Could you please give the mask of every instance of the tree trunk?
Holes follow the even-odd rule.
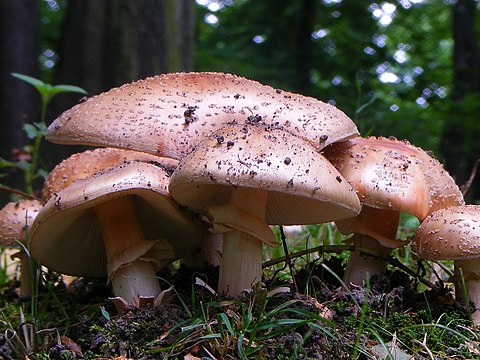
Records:
[[[453,26],[454,52],[453,56],[454,64],[454,79],[452,95],[453,104],[447,116],[441,147],[441,151],[445,158],[446,167],[454,176],[459,185],[465,184],[469,177],[475,163],[480,157],[480,146],[478,140],[480,136],[480,129],[478,125],[478,112],[480,108],[478,104],[478,96],[480,96],[480,65],[475,30],[476,0],[458,0],[454,6]],[[479,173],[468,194],[470,199],[478,199],[480,195],[480,175]],[[477,95],[477,101],[471,96]]]
[[[157,74],[178,71],[187,71],[192,69],[194,28],[194,2],[186,0],[107,0],[103,1],[93,0],[69,0],[66,13],[59,52],[60,59],[56,73],[55,83],[65,83],[83,87],[91,96],[125,83]],[[78,95],[73,94],[69,96],[63,95],[54,100],[54,107],[50,117],[52,119],[75,104],[78,99]],[[54,164],[72,152],[83,148],[49,145],[49,163]]]
[[[2,118],[0,125],[0,156],[8,160],[12,160],[12,149],[22,149],[25,144],[25,137],[21,126],[25,123],[30,123],[38,120],[39,112],[39,97],[35,90],[32,86],[12,77],[10,73],[15,72],[31,76],[38,77],[39,73],[39,63],[38,58],[40,51],[38,0],[1,0],[0,5],[0,112]],[[18,174],[14,174],[0,181],[16,188],[22,188],[22,178]]]

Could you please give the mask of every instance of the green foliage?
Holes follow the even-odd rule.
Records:
[[[12,76],[33,86],[37,91],[41,99],[41,113],[39,121],[32,124],[28,123],[23,125],[23,129],[27,137],[32,142],[23,148],[24,155],[17,161],[13,162],[0,158],[0,169],[6,167],[13,167],[22,171],[24,175],[24,190],[26,194],[33,195],[34,191],[34,181],[39,178],[46,178],[47,174],[46,170],[42,165],[40,157],[40,150],[41,142],[46,132],[47,128],[45,121],[46,112],[49,104],[53,97],[60,93],[69,92],[82,94],[86,94],[86,91],[79,87],[70,85],[55,85],[53,86],[33,77],[12,72]]]

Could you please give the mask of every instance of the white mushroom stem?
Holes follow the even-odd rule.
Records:
[[[34,260],[29,258],[23,249],[21,250],[12,255],[12,259],[17,258],[20,264],[19,275],[20,286],[19,291],[19,297],[30,297],[32,294],[32,281],[30,265],[30,261]],[[32,264],[34,268],[37,264]]]
[[[95,207],[95,211],[100,221],[107,259],[108,275],[113,287],[115,295],[121,297],[132,305],[138,306],[138,297],[157,297],[161,290],[150,258],[142,258],[146,253],[138,253],[137,248],[145,248],[145,244],[153,242],[145,239],[136,215],[133,196],[126,196],[105,202]]]
[[[465,282],[466,292],[468,299],[468,301],[474,304],[476,309],[471,309],[472,313],[472,319],[476,325],[480,325],[480,259],[476,259],[456,260],[454,261],[456,285],[455,286],[457,299],[460,299],[464,298],[464,292],[461,285],[460,268],[462,269],[463,277]]]
[[[383,246],[375,239],[367,235],[358,234],[354,234],[350,240],[354,243],[355,248],[350,255],[344,274],[343,281],[349,288],[351,285],[364,286],[365,280],[368,272],[370,278],[375,275],[382,275],[385,273],[388,263],[380,258],[389,255],[392,249]]]
[[[262,269],[261,265],[262,257],[262,241],[256,237],[238,230],[233,229],[223,234],[223,252],[220,267],[218,291],[232,296],[237,297],[246,289],[250,289],[257,283],[261,282],[262,278]],[[268,195],[267,191],[262,191],[251,189],[235,189],[232,193],[229,204],[237,207],[249,214],[263,221],[265,220],[265,212]]]

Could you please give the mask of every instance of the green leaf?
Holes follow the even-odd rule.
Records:
[[[0,168],[7,167],[16,167],[17,165],[16,163],[9,161],[5,160],[5,159],[0,157]]]
[[[44,87],[46,84],[42,81],[38,79],[26,75],[15,73],[11,73],[12,76],[21,80],[33,86],[38,89]]]
[[[235,334],[234,330],[226,314],[224,313],[220,313],[222,314],[218,314],[218,317],[220,317],[222,321],[225,325],[230,333],[231,336],[234,336]]]
[[[77,86],[71,85],[55,85],[54,87],[53,85],[52,93],[55,94],[62,92],[67,92],[80,93],[86,95],[87,95],[87,92],[82,88]]]
[[[38,173],[41,177],[45,179],[47,178],[49,174],[48,171],[47,171],[43,169],[39,169],[38,172]]]
[[[100,306],[100,311],[103,317],[108,321],[110,320],[110,315],[107,310],[106,310],[104,306]]]
[[[36,138],[37,136],[38,131],[36,127],[33,125],[28,123],[23,125],[23,129],[25,132],[28,138],[31,139],[31,140]]]

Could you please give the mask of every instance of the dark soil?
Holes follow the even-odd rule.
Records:
[[[238,301],[213,294],[205,287],[194,284],[196,276],[215,289],[216,285],[217,271],[209,267],[193,270],[182,267],[173,273],[165,272],[159,274],[165,284],[173,284],[177,293],[165,304],[155,308],[128,308],[119,316],[114,306],[107,300],[110,295],[103,281],[76,280],[68,289],[59,282],[50,279],[49,291],[43,289],[40,295],[39,311],[42,315],[45,327],[58,330],[58,335],[44,336],[36,351],[49,355],[48,359],[74,359],[78,358],[99,359],[177,359],[189,355],[191,359],[239,359],[238,343],[253,353],[247,358],[270,359],[351,359],[355,346],[368,352],[379,340],[373,335],[376,330],[386,342],[391,341],[391,335],[413,324],[430,323],[440,318],[467,324],[467,314],[462,304],[455,303],[449,289],[418,291],[416,281],[401,271],[390,272],[380,279],[373,278],[368,289],[358,288],[348,293],[340,288],[338,279],[320,266],[300,271],[295,277],[295,284],[269,278],[265,283],[268,290],[287,286],[291,289],[309,289],[309,293],[282,290],[267,299],[267,290],[259,290],[255,293],[247,294]],[[458,355],[471,353],[462,345],[464,341],[455,336],[441,336],[442,353]],[[401,340],[409,349],[404,351],[417,351],[414,359],[422,359],[422,350],[414,341],[422,341],[423,331],[406,331]],[[5,340],[5,336],[0,334],[0,359],[15,359],[15,354]],[[334,257],[325,263],[341,278],[343,269],[342,262]],[[10,302],[21,304],[10,289],[4,289],[3,296]],[[255,330],[255,325],[248,325],[248,314],[260,324],[272,324]],[[302,324],[281,325],[280,320],[309,320]],[[65,319],[55,322],[55,315],[61,313],[69,314],[68,327]],[[45,296],[52,291],[57,294],[60,304]],[[325,316],[314,321],[308,319],[308,313]],[[229,319],[233,332],[222,322],[222,316]],[[369,358],[364,354],[360,353],[358,358]],[[239,336],[244,336],[244,341],[239,340]],[[276,311],[281,308],[289,311]]]

